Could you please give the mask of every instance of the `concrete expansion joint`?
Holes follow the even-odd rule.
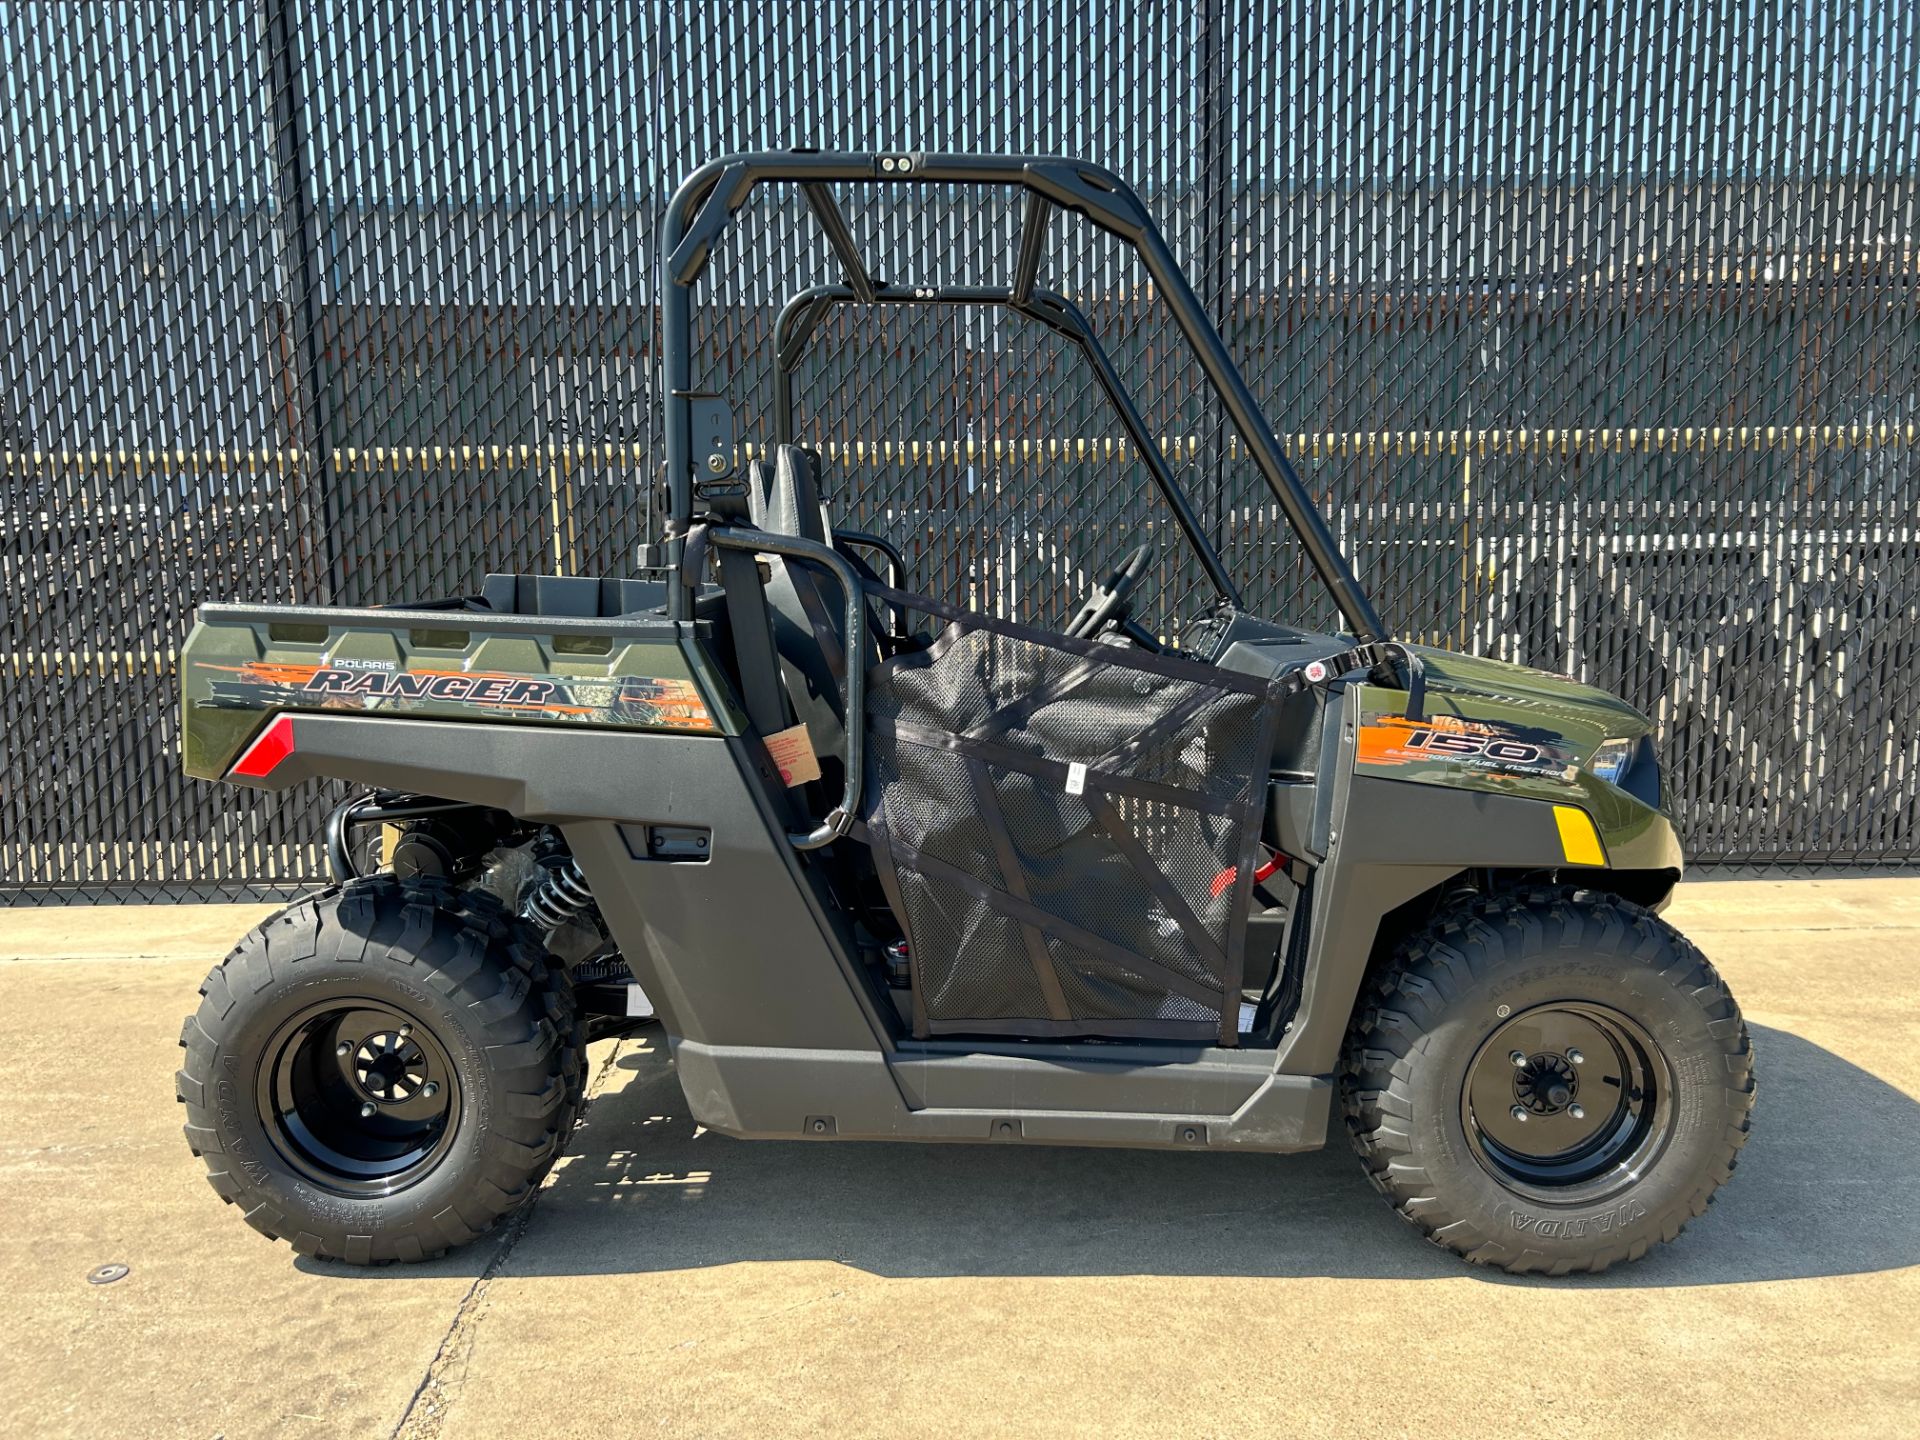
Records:
[[[485,1267],[459,1302],[432,1360],[390,1434],[390,1440],[438,1440],[453,1392],[464,1379],[478,1329],[485,1312],[489,1289],[530,1225],[542,1194],[553,1185],[561,1167],[557,1166],[545,1178],[533,1197],[505,1226]],[[615,1042],[605,1061],[589,1079],[575,1131],[576,1137],[588,1124],[595,1099],[606,1089],[629,1042],[624,1039]]]

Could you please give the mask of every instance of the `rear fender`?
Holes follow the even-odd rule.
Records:
[[[844,924],[822,904],[819,889],[772,810],[765,776],[753,772],[758,750],[735,738],[545,726],[467,723],[341,714],[287,715],[292,748],[253,784],[275,791],[312,779],[333,779],[414,792],[501,809],[525,821],[556,825],[581,865],[610,932],[673,1036],[712,1045],[878,1051],[886,1047],[886,1023],[860,980]],[[705,830],[710,844],[701,858],[655,855],[647,837],[657,825]]]

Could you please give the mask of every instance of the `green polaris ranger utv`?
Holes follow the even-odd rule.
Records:
[[[657,1022],[695,1122],[729,1136],[1296,1151],[1322,1146],[1336,1110],[1374,1185],[1420,1233],[1471,1260],[1516,1271],[1597,1271],[1675,1237],[1729,1175],[1747,1133],[1755,1086],[1739,1008],[1702,954],[1657,916],[1683,869],[1645,716],[1569,678],[1400,643],[1377,616],[1140,199],[1112,173],[1068,159],[792,152],[724,158],[690,176],[665,214],[659,259],[668,523],[628,578],[487,575],[472,596],[374,609],[205,604],[181,655],[186,772],[277,792],[322,777],[364,786],[331,815],[326,834],[338,883],[261,924],[206,980],[177,1078],[190,1146],[252,1226],[306,1254],[354,1263],[423,1259],[471,1240],[528,1199],[566,1145],[581,1106],[590,1036]],[[1008,622],[914,590],[902,546],[834,524],[818,455],[795,444],[791,373],[819,323],[839,306],[996,306],[1071,343],[1173,519],[1157,538],[1186,547],[1219,601],[1168,639],[1131,614],[1154,550],[1143,534],[1060,632]],[[1348,628],[1324,635],[1253,615],[1081,310],[1038,284],[1048,224],[1063,211],[1130,246]],[[798,187],[843,270],[842,283],[804,291],[780,315],[773,435],[741,444],[723,400],[694,390],[691,290],[723,232],[761,187]],[[885,284],[871,276],[835,198],[837,186],[931,194],[987,186],[1024,196],[1024,232],[1004,289]]]

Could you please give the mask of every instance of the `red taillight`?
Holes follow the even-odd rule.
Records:
[[[284,714],[274,719],[247,748],[230,769],[231,776],[248,778],[265,778],[294,750],[293,716]]]

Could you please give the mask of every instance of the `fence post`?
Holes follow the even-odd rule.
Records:
[[[290,466],[282,457],[278,469],[287,475],[293,497],[294,546],[302,557],[302,584],[318,585],[322,594],[301,597],[323,603],[337,603],[346,579],[340,571],[336,497],[319,284],[321,269],[318,206],[306,160],[306,140],[300,83],[300,0],[261,0],[273,109],[275,221],[280,243],[283,292],[279,308],[282,322],[292,333],[280,337],[286,431],[299,456]]]
[[[1230,348],[1234,345],[1232,318],[1226,311],[1229,300],[1229,242],[1234,200],[1228,63],[1226,55],[1226,9],[1224,0],[1208,0],[1201,20],[1200,121],[1201,150],[1198,166],[1198,253],[1194,258],[1195,290]],[[1223,537],[1219,533],[1227,506],[1226,459],[1230,429],[1227,417],[1216,404],[1206,440],[1207,456],[1199,498],[1201,516],[1214,525],[1216,546]]]

